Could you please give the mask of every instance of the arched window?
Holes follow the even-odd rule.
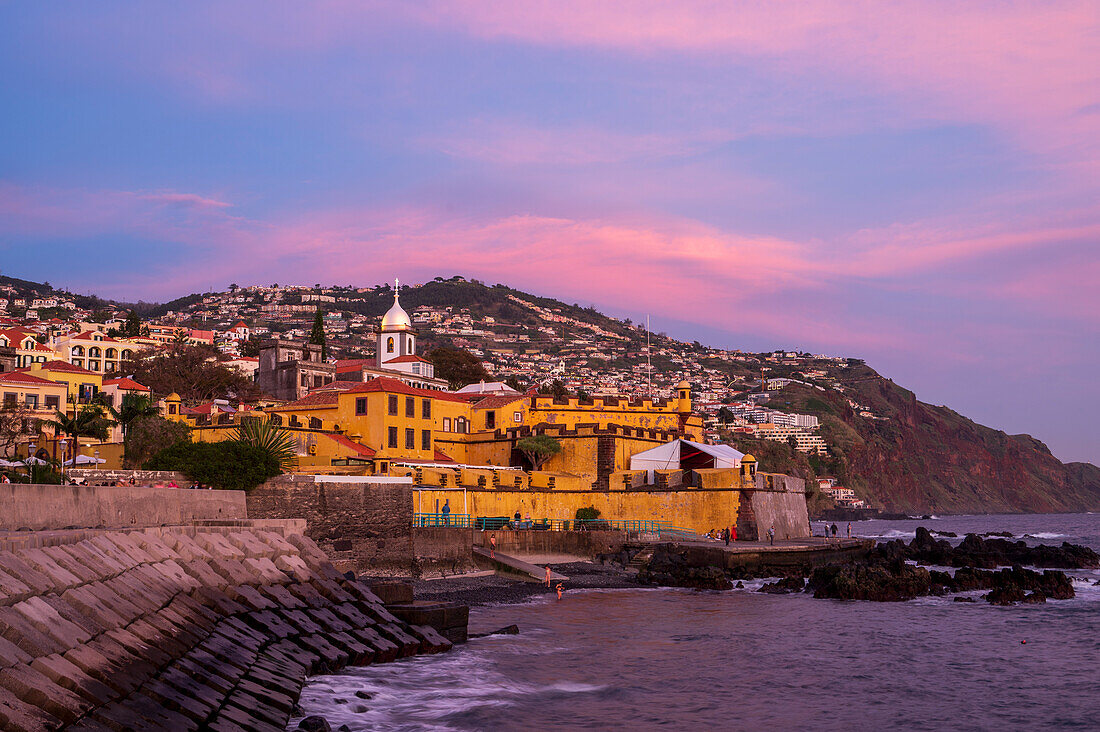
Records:
[[[89,356],[97,358],[101,356],[101,349],[97,347],[91,347],[89,350]]]
[[[121,353],[121,357],[124,359],[129,359],[131,356],[131,351],[126,349],[124,349]]]
[[[72,356],[84,356],[84,348],[80,346],[74,346],[72,349]]]
[[[390,336],[387,340],[387,344],[386,351],[388,353],[394,353],[394,338]]]
[[[408,338],[408,345],[407,347],[408,353],[412,354],[414,350],[413,341],[412,337]]]
[[[117,349],[113,348],[107,348],[106,351],[106,358],[113,359],[117,358]]]

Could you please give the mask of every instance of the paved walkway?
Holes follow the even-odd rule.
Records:
[[[524,574],[538,581],[545,581],[545,567],[534,564],[503,554],[499,551],[495,551],[495,556],[491,558],[489,550],[478,546],[473,546],[473,552],[480,557],[499,566],[502,570],[514,573]],[[564,581],[568,578],[552,570],[551,577],[552,582]]]

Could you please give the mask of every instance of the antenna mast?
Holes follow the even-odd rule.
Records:
[[[652,393],[651,372],[652,374],[651,359],[650,332],[650,318],[648,313],[646,319],[646,327],[647,343],[646,347],[647,361],[647,390],[649,398],[652,399]]]

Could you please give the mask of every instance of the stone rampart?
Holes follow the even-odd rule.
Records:
[[[804,490],[804,480],[781,474],[757,474],[756,479],[756,490],[744,492],[750,501],[759,539],[764,539],[769,528],[774,526],[776,540],[804,538],[810,535],[808,513]]]
[[[280,476],[247,493],[247,509],[249,518],[304,518],[307,522],[306,535],[320,545],[338,569],[375,574],[414,574],[415,566],[412,532],[413,486],[407,483],[365,482],[328,482],[321,476]]]
[[[245,493],[239,491],[190,490],[136,485],[113,486],[44,485],[34,484],[0,484],[0,530],[52,530],[72,528],[125,528],[168,525],[179,525],[208,520],[246,519]]]
[[[199,730],[285,730],[306,675],[449,649],[452,644],[430,628],[399,621],[365,585],[339,574],[313,541],[293,532],[295,524],[275,522],[258,529],[241,526],[193,526],[124,531],[39,532],[53,544],[0,552],[0,728],[7,730]]]

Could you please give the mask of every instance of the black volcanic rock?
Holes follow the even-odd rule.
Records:
[[[805,583],[802,577],[787,577],[773,583],[767,583],[760,588],[758,592],[773,594],[786,594],[802,592]]]

